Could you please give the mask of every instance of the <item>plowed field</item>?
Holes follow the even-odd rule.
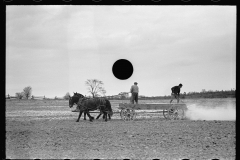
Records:
[[[114,114],[112,120],[106,122],[101,119],[90,122],[89,120],[85,121],[81,118],[79,123],[75,122],[78,116],[78,112],[71,112],[66,101],[61,102],[45,101],[12,101],[6,101],[6,158],[18,158],[31,159],[37,158],[44,159],[69,158],[71,159],[76,158],[80,159],[91,158],[103,158],[110,159],[117,158],[150,159],[156,158],[163,159],[181,159],[185,158],[194,159],[211,159],[215,158],[222,159],[235,159],[236,149],[236,138],[235,121],[208,121],[200,120],[196,121],[190,120],[165,120],[162,116],[156,117],[152,117],[137,118],[135,121],[125,122],[119,118],[119,114]]]

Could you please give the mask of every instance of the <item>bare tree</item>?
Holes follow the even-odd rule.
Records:
[[[66,100],[70,99],[69,98],[70,94],[68,91],[63,98]]]
[[[106,93],[106,91],[103,87],[103,82],[99,80],[95,79],[89,79],[85,82],[85,86],[86,85],[89,92],[90,93],[91,93],[93,97],[99,97],[101,93],[102,94],[105,95]]]
[[[17,98],[18,99],[22,99],[24,97],[24,93],[22,91],[21,93],[19,92],[15,94]]]
[[[29,87],[25,87],[23,90],[23,92],[25,96],[27,99],[31,96],[32,90],[31,86],[27,86]]]

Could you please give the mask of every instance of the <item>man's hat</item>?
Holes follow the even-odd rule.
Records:
[[[183,86],[180,82],[179,86]]]
[[[136,82],[134,82],[134,84],[139,84]]]

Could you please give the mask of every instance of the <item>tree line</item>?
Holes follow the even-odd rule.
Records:
[[[205,91],[204,89],[200,92],[191,92],[182,94],[182,97],[185,98],[234,98],[236,97],[235,92],[236,94],[236,90],[233,89],[229,90],[224,90],[226,91],[222,90],[221,91],[217,90],[213,91],[214,90]]]
[[[185,93],[187,92],[181,93],[180,94],[180,98],[184,99],[187,98],[191,99],[192,98],[234,98],[236,97],[235,92],[237,91],[234,89],[228,90],[222,91],[224,90],[218,91],[220,90],[214,90],[216,91],[210,90],[206,91],[204,88],[201,92],[191,92]],[[87,86],[88,93],[92,94],[91,95],[91,97],[99,97],[103,96],[104,97],[106,93],[106,91],[103,86],[105,84],[101,81],[96,79],[87,79],[89,80],[85,81],[85,85]],[[33,100],[34,98],[34,96],[32,96],[32,87],[30,86],[28,86],[24,88],[22,92],[18,92],[15,94],[17,99],[22,99],[24,98],[29,99],[31,96]],[[166,95],[164,96],[150,96],[152,97],[146,96],[139,96],[139,99],[170,99],[171,97],[171,95]],[[118,98],[110,96],[108,96],[110,100],[111,99],[128,99],[131,97],[128,97],[122,96]],[[69,92],[68,92],[61,98],[67,100],[69,99],[69,96],[71,96]],[[45,99],[45,95],[44,98],[42,99]],[[54,98],[57,99],[57,97]]]
[[[200,92],[194,92],[196,91],[185,93],[187,92],[181,93],[180,94],[180,98],[183,99],[201,98],[235,98],[236,96],[236,90],[232,89],[230,90],[220,90],[222,91],[216,90],[217,91],[209,90],[210,91],[203,90]],[[166,95],[165,96],[161,96],[149,97],[145,96],[138,98],[141,99],[170,99],[171,97],[171,95]]]
[[[88,92],[90,93],[92,97],[96,97],[105,96],[106,92],[105,88],[103,87],[104,83],[102,81],[95,79],[87,79],[87,81],[85,81],[85,84],[87,87]],[[26,87],[25,87],[22,92],[19,92],[15,93],[15,97],[13,98],[22,99],[27,99],[31,98],[34,99],[34,96],[32,94],[32,87],[30,86]],[[67,92],[63,97],[63,99],[69,99],[69,96],[71,96],[69,92]],[[45,96],[40,96],[44,98],[42,99],[45,99]],[[12,98],[9,96],[9,94],[7,98]],[[56,96],[55,99],[57,99]]]
[[[29,99],[31,97],[32,91],[32,87],[30,86],[28,86],[24,88],[22,92],[18,92],[15,94],[17,99],[23,99],[24,98]]]

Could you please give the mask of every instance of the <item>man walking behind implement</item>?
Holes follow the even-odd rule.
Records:
[[[180,88],[182,88],[183,85],[181,83],[177,86],[175,86],[170,89],[172,90],[170,104],[172,102],[175,97],[177,99],[177,103],[179,103],[179,100]]]
[[[138,103],[138,97],[139,89],[137,85],[139,83],[135,82],[134,81],[134,85],[132,85],[130,91],[132,94],[132,96],[131,103],[134,104],[134,99],[137,105]]]

